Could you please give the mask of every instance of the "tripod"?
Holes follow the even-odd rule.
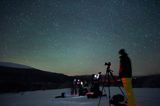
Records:
[[[104,79],[102,87],[102,94],[104,89],[106,78],[108,82],[107,87],[108,85],[108,92],[109,102],[109,106],[111,106],[110,99],[111,101],[111,92],[110,88],[111,84],[111,79],[109,78],[112,78],[116,83],[116,81],[112,73],[112,70],[110,69],[111,63],[109,62],[104,64],[107,66],[106,71],[105,79]],[[123,96],[125,97],[125,95],[120,86],[118,85],[119,88]],[[102,96],[100,96],[98,104],[98,106],[100,105],[101,99]],[[107,96],[107,95],[106,94],[106,96]]]

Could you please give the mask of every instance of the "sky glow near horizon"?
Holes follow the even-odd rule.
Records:
[[[0,0],[0,15],[1,13],[0,22],[0,61],[10,62],[22,64],[30,66],[47,71],[62,73],[69,75],[74,75],[95,74],[99,72],[105,73],[105,68],[104,63],[109,61],[113,64],[110,68],[114,70],[114,74],[118,74],[119,58],[118,52],[120,48],[125,48],[132,60],[133,71],[133,75],[141,75],[156,74],[160,73],[159,68],[160,64],[160,1],[158,0],[90,0]]]

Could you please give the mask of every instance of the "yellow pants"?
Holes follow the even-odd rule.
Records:
[[[127,106],[136,106],[135,101],[134,95],[132,87],[132,78],[122,78],[122,81],[124,89],[126,93],[128,101],[127,99]]]

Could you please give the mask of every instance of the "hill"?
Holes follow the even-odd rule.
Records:
[[[70,77],[63,74],[55,73],[48,72],[32,68],[18,68],[14,67],[0,66],[0,92],[15,92],[31,90],[45,89],[49,89],[62,88],[70,86]]]
[[[6,67],[17,68],[22,68],[29,69],[33,67],[31,67],[26,65],[20,64],[9,62],[4,62],[0,61],[0,66]]]

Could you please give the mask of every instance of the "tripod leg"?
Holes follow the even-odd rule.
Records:
[[[100,105],[102,95],[101,95],[99,99],[98,106]],[[102,88],[102,94],[103,92],[104,88],[104,84]]]
[[[106,99],[107,99],[107,95],[106,91],[104,87],[104,86],[103,84],[102,90],[102,94],[99,99],[98,106],[100,106],[101,98],[103,94],[103,90],[104,91],[106,95]]]
[[[111,101],[111,97],[110,84],[111,84],[110,81],[110,76],[108,72],[108,87],[109,99],[109,106],[111,106],[110,99]]]
[[[119,88],[124,97],[125,97],[125,94],[119,85]]]
[[[119,84],[118,86],[119,88],[124,97],[126,97],[124,92],[121,88]],[[117,82],[112,73],[110,71],[110,74],[112,78],[115,82]],[[121,80],[121,82],[122,82],[122,81]]]
[[[107,100],[107,94],[105,88],[104,91],[106,95],[105,94]],[[103,95],[103,92],[102,93]]]
[[[109,97],[109,106],[111,106],[110,102],[111,96],[109,95],[111,95],[110,91],[110,87],[108,87]]]
[[[101,94],[99,99],[98,106],[99,106],[101,101],[101,98],[103,94],[103,89],[105,91],[106,95],[106,100],[107,98],[107,94],[105,89],[104,88],[105,83],[106,79],[106,75],[104,81],[102,85],[102,90],[100,91],[102,91],[102,95]]]

